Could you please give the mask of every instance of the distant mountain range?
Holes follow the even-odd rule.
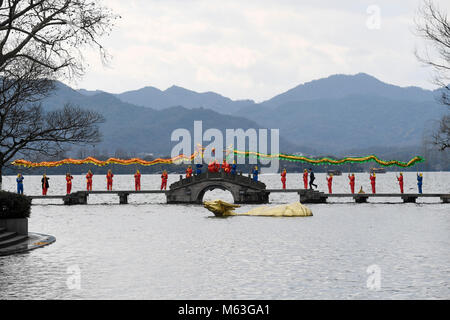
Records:
[[[115,96],[124,102],[140,106],[142,106],[158,110],[162,110],[171,107],[180,105],[188,109],[203,108],[210,109],[225,114],[231,114],[235,113],[242,108],[255,104],[254,100],[240,100],[234,101],[219,94],[212,92],[199,93],[176,86],[173,86],[163,91],[153,87],[146,87],[138,90],[125,92],[121,94],[116,94]],[[98,91],[94,91],[80,90],[79,92],[85,95],[93,95],[99,93]]]
[[[58,108],[67,102],[98,111],[104,115],[107,121],[101,127],[105,139],[99,147],[111,150],[119,148],[135,152],[151,152],[159,154],[168,154],[171,148],[170,137],[172,130],[179,128],[192,129],[194,120],[203,120],[205,128],[231,129],[238,128],[279,128],[282,138],[281,151],[288,153],[299,152],[309,154],[341,154],[347,151],[376,147],[404,147],[421,145],[425,129],[427,129],[448,110],[437,102],[438,91],[431,91],[416,87],[401,87],[385,83],[367,74],[360,73],[355,75],[336,75],[302,84],[261,103],[256,103],[252,100],[233,100],[213,92],[200,93],[175,86],[163,91],[153,87],[148,87],[119,94],[110,94],[102,91],[74,90],[62,84],[58,84],[58,88],[54,95],[45,101],[44,106],[49,109]]]
[[[322,79],[316,80],[302,84],[272,98],[262,103],[261,105],[274,108],[290,102],[312,100],[324,100],[341,99],[350,96],[367,96],[371,97],[375,96],[395,100],[403,100],[419,102],[420,101],[432,101],[436,95],[436,92],[416,87],[401,87],[385,83],[365,73],[359,73],[355,75],[333,75]]]
[[[203,121],[203,132],[210,128],[215,128],[221,130],[225,138],[225,130],[229,128],[241,128],[245,130],[252,128],[263,128],[254,121],[241,117],[221,114],[209,109],[200,108],[190,109],[180,106],[174,106],[161,110],[138,106],[123,102],[114,95],[100,91],[92,94],[82,94],[59,82],[55,93],[42,102],[44,107],[48,111],[63,107],[66,102],[87,109],[96,111],[103,115],[106,121],[100,127],[103,137],[103,141],[94,147],[99,151],[113,154],[118,150],[125,152],[137,154],[142,153],[152,153],[156,155],[170,155],[171,149],[178,142],[171,142],[171,133],[176,129],[183,128],[189,130],[193,138],[194,121],[199,120]],[[280,143],[281,147],[289,152],[294,152],[300,147],[281,137]],[[305,152],[312,153],[316,152],[315,148],[304,147]]]
[[[277,107],[257,106],[251,107],[245,110],[253,115],[252,119],[261,125],[269,127],[280,126],[280,136],[288,137],[291,141],[334,153],[344,150],[377,146],[409,146],[421,144],[425,127],[431,127],[434,119],[439,119],[445,109],[432,100],[428,101],[394,100],[380,96],[366,95],[353,95],[341,98],[331,99],[322,99],[286,102]]]
[[[385,83],[365,73],[359,73],[355,75],[334,75],[302,84],[257,105],[254,100],[233,100],[213,92],[200,93],[177,86],[173,86],[163,91],[151,86],[114,95],[124,102],[140,106],[161,110],[169,107],[181,105],[188,109],[201,107],[214,110],[221,113],[228,114],[244,109],[248,106],[260,105],[274,108],[289,102],[299,101],[329,99],[339,99],[354,95],[365,96],[378,96],[394,100],[423,101],[432,101],[438,92],[427,90],[417,87],[401,87]],[[84,95],[91,96],[103,92],[98,90],[92,91],[82,89],[77,90]]]

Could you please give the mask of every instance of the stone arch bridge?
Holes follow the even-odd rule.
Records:
[[[235,204],[261,204],[269,202],[269,196],[270,192],[266,190],[266,185],[261,182],[253,181],[250,177],[239,174],[234,175],[229,173],[221,172],[205,172],[199,175],[195,175],[189,178],[183,178],[180,175],[180,181],[171,184],[166,193],[167,203],[171,204],[182,203],[201,204],[205,193],[210,190],[219,189],[231,192]]]

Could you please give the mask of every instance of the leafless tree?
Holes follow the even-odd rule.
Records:
[[[54,81],[58,79],[73,79],[83,75],[84,69],[82,50],[87,47],[93,47],[99,50],[102,61],[106,62],[108,57],[98,38],[110,32],[114,21],[117,17],[107,8],[100,5],[94,0],[0,0],[0,189],[2,169],[18,154],[38,153],[50,156],[58,153],[68,144],[91,144],[99,141],[100,135],[97,125],[104,120],[102,116],[94,112],[67,105],[56,111],[46,112],[40,103],[55,89]]]
[[[450,147],[450,115],[444,115],[442,119],[439,122],[438,130],[435,131],[432,135],[433,143],[438,146],[439,146],[440,150],[443,151]]]
[[[435,73],[434,82],[441,88],[441,95],[440,100],[442,104],[449,107],[450,105],[450,22],[447,17],[447,14],[441,10],[430,0],[425,0],[419,10],[419,18],[416,22],[418,35],[426,40],[427,44],[426,48],[421,52],[416,51],[416,55],[421,62],[433,68]],[[442,151],[450,147],[450,115],[444,115],[440,121],[438,128],[432,135],[432,143],[439,147]]]
[[[45,113],[39,101],[53,88],[53,81],[44,78],[40,79],[35,77],[45,73],[40,64],[24,60],[16,64],[19,70],[18,75],[14,75],[10,72],[8,77],[0,78],[0,185],[2,181],[1,176],[2,170],[17,154],[30,156],[37,153],[50,157],[60,153],[69,144],[89,144],[98,142],[100,138],[98,124],[103,121],[103,117],[95,112],[81,109],[75,106],[67,105],[60,109]],[[22,70],[29,70],[24,74]]]
[[[0,0],[0,71],[3,71],[5,66],[12,65],[13,60],[24,59],[35,62],[52,71],[55,76],[68,76],[81,75],[84,70],[81,49],[87,46],[94,46],[101,50],[103,59],[107,58],[106,52],[98,41],[99,37],[109,33],[114,19],[118,18],[108,9],[98,5],[98,1],[91,0]]]

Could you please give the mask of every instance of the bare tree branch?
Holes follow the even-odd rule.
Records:
[[[433,68],[435,74],[434,79],[434,83],[441,87],[441,92],[440,101],[443,105],[450,106],[450,88],[449,84],[450,80],[450,23],[445,12],[441,10],[430,0],[425,0],[419,10],[419,18],[416,22],[417,30],[418,35],[426,40],[427,46],[423,52],[416,51],[416,56],[420,62]],[[432,135],[432,143],[437,146],[442,151],[450,147],[450,127],[449,123],[450,119],[450,115],[446,115],[441,119],[439,127]]]
[[[106,59],[107,55],[102,45],[98,42],[98,38],[110,32],[114,21],[118,16],[113,15],[109,9],[98,5],[95,0],[15,0],[2,3],[0,7],[0,68],[6,63],[19,57],[26,58],[39,63],[55,72],[62,71],[60,75],[68,77],[81,76],[84,71],[80,49],[87,46],[97,47],[100,51],[102,59]]]

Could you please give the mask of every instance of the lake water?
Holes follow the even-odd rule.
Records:
[[[118,197],[111,195],[91,195],[88,206],[63,206],[61,200],[35,200],[30,219],[29,231],[54,235],[58,241],[50,246],[23,254],[0,258],[0,299],[420,299],[450,299],[450,204],[441,204],[439,199],[419,199],[418,204],[403,204],[401,200],[376,198],[365,204],[354,204],[352,199],[333,199],[334,204],[310,204],[314,216],[305,218],[282,218],[237,216],[224,219],[213,217],[212,213],[200,206],[165,204],[165,195],[130,195],[129,205],[118,205]],[[424,192],[450,192],[450,173],[424,173]],[[377,192],[399,192],[394,173],[377,174]],[[25,176],[25,194],[40,194],[40,177]],[[65,190],[64,176],[50,176],[50,194],[63,194]],[[135,186],[132,176],[116,176],[113,188],[117,190],[131,189]],[[273,205],[298,201],[297,194],[274,194],[269,197]],[[158,175],[143,175],[142,190],[159,188],[160,180]],[[280,175],[262,175],[261,180],[270,188],[281,188]],[[348,180],[345,175],[334,179],[334,192],[349,192]],[[415,173],[405,173],[405,192],[417,192]],[[231,194],[217,190],[205,194],[205,201],[219,198],[231,202]],[[366,193],[371,189],[367,173],[356,174],[356,189],[362,185]],[[302,183],[300,174],[288,174],[288,188],[300,188]],[[94,176],[94,189],[106,190],[106,180],[103,176]],[[73,190],[85,190],[85,178],[76,175]],[[15,191],[15,177],[4,177],[4,189]],[[321,191],[327,191],[324,174],[316,174]],[[379,283],[379,287],[368,286],[368,279],[379,279]],[[236,211],[244,212],[255,206],[246,205]],[[170,175],[169,184],[179,179],[177,175]],[[367,273],[368,269],[378,271],[374,274]]]

